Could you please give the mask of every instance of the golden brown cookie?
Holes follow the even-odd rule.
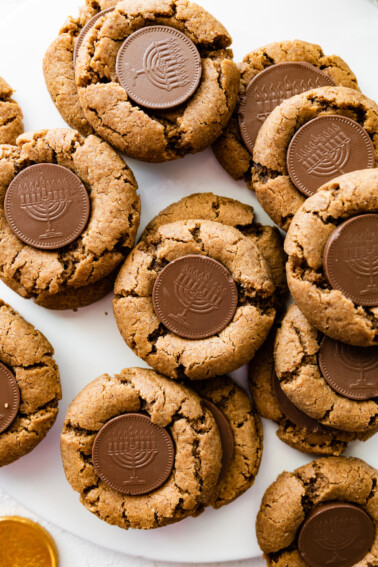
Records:
[[[192,383],[192,387],[199,395],[213,403],[225,416],[231,427],[233,439],[233,453],[228,467],[218,482],[215,490],[209,502],[214,508],[218,508],[233,501],[253,485],[260,466],[263,446],[263,432],[261,422],[246,393],[230,377],[222,376],[210,380]]]
[[[126,0],[118,3],[115,10],[101,17],[85,37],[76,61],[75,74],[79,97],[85,116],[96,132],[113,145],[130,156],[144,161],[159,162],[180,158],[187,154],[202,151],[218,137],[228,121],[236,102],[239,83],[239,71],[232,59],[232,52],[226,48],[231,44],[231,39],[225,28],[213,17],[201,7],[186,0],[144,0],[137,2]],[[175,28],[182,32],[194,43],[201,57],[202,73],[200,84],[193,96],[181,105],[173,109],[161,111],[146,109],[133,102],[119,83],[116,74],[116,57],[123,43],[133,32],[156,24]]]
[[[329,56],[325,55],[320,46],[299,40],[272,43],[253,51],[246,55],[239,67],[241,74],[238,101],[230,121],[222,134],[213,145],[214,152],[220,164],[234,179],[245,179],[250,185],[251,179],[252,156],[241,135],[238,118],[239,109],[249,83],[261,72],[276,64],[292,62],[305,62],[319,69],[334,81],[335,85],[358,89],[357,81],[353,73],[348,66],[340,57],[333,55]],[[272,102],[271,111],[278,104],[282,97],[278,95]],[[299,93],[291,90],[289,96]]]
[[[0,77],[0,144],[15,144],[17,137],[22,134],[24,129],[23,122],[23,114],[18,104],[11,98],[14,90],[7,84],[5,80]]]
[[[14,376],[19,394],[19,404],[17,413],[13,421],[5,430],[0,433],[0,466],[7,465],[33,450],[44,438],[55,422],[58,412],[58,402],[61,398],[61,388],[58,368],[53,357],[54,352],[53,348],[41,332],[36,329],[9,306],[0,300],[0,361]],[[7,410],[10,402],[1,396],[1,400]],[[0,425],[4,416],[1,415]]]
[[[139,223],[140,205],[135,178],[123,160],[104,142],[93,135],[84,140],[77,132],[66,129],[55,129],[26,134],[18,138],[17,146],[2,146],[0,150],[0,188],[3,196],[16,175],[35,163],[54,163],[71,170],[84,184],[89,194],[91,211],[88,224],[78,238],[72,243],[58,250],[46,251],[24,244],[12,231],[6,219],[3,204],[0,213],[1,250],[0,255],[0,278],[22,297],[34,298],[37,303],[54,309],[73,308],[84,305],[98,299],[109,291],[114,271],[133,246]]]
[[[307,200],[295,216],[285,241],[285,250],[288,255],[287,270],[288,285],[296,303],[303,313],[316,328],[333,339],[357,346],[372,346],[377,344],[378,336],[378,306],[362,306],[331,285],[326,276],[323,264],[325,246],[332,234],[343,222],[352,217],[378,212],[378,169],[369,169],[350,173],[340,177],[325,185],[314,195]],[[366,274],[362,268],[356,275],[345,255],[349,267],[348,278],[358,282],[363,286],[368,285],[371,276],[376,285],[378,280],[374,265],[377,260],[376,237],[374,237],[375,245],[369,248],[369,235],[365,234],[357,238],[354,244],[357,248],[359,257],[368,262],[369,270]],[[352,253],[353,241],[345,246],[345,254]]]
[[[95,16],[100,12],[116,5],[118,0],[86,0],[85,4],[79,9],[79,15],[75,18],[69,17],[60,31],[58,36],[49,47],[44,57],[43,66],[45,81],[51,97],[57,109],[67,124],[78,131],[85,137],[94,132],[86,119],[78,97],[75,80],[74,59],[74,50],[76,41],[84,26]]]
[[[284,407],[280,405],[275,394],[273,379],[277,379],[275,372],[273,350],[277,330],[274,328],[265,342],[249,365],[249,382],[252,399],[261,417],[272,420],[278,424],[277,435],[281,440],[290,446],[302,452],[312,454],[339,456],[346,448],[348,443],[357,438],[364,441],[376,432],[355,433],[322,426],[319,422],[302,414],[297,408],[291,417],[295,417],[296,424],[284,412]]]
[[[85,387],[70,405],[65,419],[61,440],[61,449],[64,469],[68,480],[74,490],[80,493],[81,503],[90,511],[106,522],[124,528],[150,529],[160,527],[200,513],[209,499],[216,485],[220,471],[222,450],[218,429],[212,413],[203,407],[200,399],[194,392],[150,370],[138,368],[124,370],[114,377],[102,375]],[[92,458],[92,449],[97,434],[105,424],[117,416],[140,413],[152,420],[153,424],[164,429],[173,440],[175,453],[172,471],[167,480],[160,488],[141,496],[125,495],[112,488],[97,475]],[[117,466],[121,457],[124,468],[125,480],[130,474],[127,449],[123,446],[123,454],[116,460]],[[128,441],[131,445],[138,442],[134,432],[125,432],[125,442],[134,433],[134,441]],[[146,452],[150,447],[148,440],[144,440],[142,449]],[[143,481],[143,466],[136,469]]]
[[[309,564],[303,560],[298,549],[298,537],[305,521],[309,518],[310,514],[326,503],[338,501],[356,505],[361,510],[366,512],[373,525],[373,542],[365,556],[354,565],[358,566],[378,564],[378,495],[376,489],[378,477],[377,470],[358,458],[330,457],[318,459],[291,472],[283,472],[264,494],[257,518],[256,529],[259,544],[264,553],[264,557],[269,567],[305,567]],[[322,533],[325,539],[329,533],[334,542],[325,543],[323,550],[328,549],[328,561],[332,560],[337,552],[344,554],[338,557],[338,566],[344,557],[345,564],[351,565],[345,557],[345,551],[351,544],[350,554],[354,544],[364,537],[364,531],[360,532],[359,538],[352,537],[357,527],[352,524],[339,533],[338,526],[330,522],[327,529],[318,532],[320,537]],[[326,559],[321,565],[328,564]]]
[[[234,227],[254,242],[266,260],[271,272],[272,280],[275,286],[279,305],[285,297],[287,293],[285,266],[286,257],[284,253],[282,236],[277,228],[255,222],[253,208],[236,200],[215,195],[211,193],[197,193],[184,198],[179,201],[168,206],[149,222],[140,239],[144,240],[161,225],[181,220],[198,219],[210,220]]]
[[[335,391],[324,378],[319,363],[319,353],[323,335],[313,327],[296,306],[292,305],[283,319],[281,326],[278,330],[275,345],[275,369],[283,391],[298,408],[324,425],[352,432],[373,432],[377,429],[378,421],[378,406],[376,398],[364,400],[353,400]]]
[[[189,220],[162,225],[145,240],[139,243],[128,257],[121,269],[115,284],[114,314],[121,334],[130,348],[156,370],[172,378],[204,379],[230,372],[250,360],[266,338],[275,316],[274,301],[274,286],[270,278],[268,267],[257,247],[239,231],[232,227],[211,221]],[[184,338],[169,330],[155,314],[152,297],[155,282],[163,269],[173,261],[189,255],[199,255],[217,262],[229,272],[229,282],[236,282],[237,296],[236,311],[230,322],[220,331],[207,338],[197,339]],[[224,296],[222,287],[222,298],[229,298],[228,292]],[[179,301],[178,291],[173,293]],[[218,307],[214,304],[214,311],[218,312]],[[196,282],[195,276],[192,283]]]
[[[288,230],[294,215],[305,200],[305,196],[296,188],[288,173],[287,162],[287,151],[290,143],[297,131],[311,120],[320,116],[329,115],[343,116],[351,119],[361,126],[368,135],[373,145],[373,158],[378,166],[378,105],[357,91],[343,87],[322,87],[296,96],[285,101],[270,114],[260,130],[254,147],[252,173],[252,182],[259,202],[271,218],[284,230]],[[339,174],[336,170],[335,177]],[[323,183],[320,176],[319,182]]]

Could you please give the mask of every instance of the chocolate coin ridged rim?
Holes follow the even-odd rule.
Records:
[[[8,402],[4,402],[9,405],[2,408],[3,400],[0,399],[0,434],[1,433],[8,429],[8,428],[13,422],[17,415],[19,409],[20,401],[20,393],[18,385],[14,375],[4,364],[0,363],[0,397],[1,399],[3,393],[4,385],[4,381],[6,381],[6,385],[11,393],[13,399]],[[7,417],[1,413],[5,410],[3,409],[8,409],[9,413]],[[3,422],[2,420],[6,417],[6,418]]]
[[[102,481],[115,491],[131,496],[136,496],[150,493],[164,484],[170,475],[174,464],[175,454],[175,450],[173,441],[169,433],[163,428],[152,422],[151,418],[145,415],[136,413],[127,413],[116,417],[110,420],[99,430],[94,441],[92,449],[92,458],[94,467],[97,474]],[[166,462],[159,475],[152,479],[147,479],[141,484],[126,486],[124,482],[121,484],[109,478],[103,470],[103,464],[101,461],[101,444],[105,435],[109,435],[112,430],[119,430],[121,422],[125,422],[121,425],[122,428],[129,427],[138,422],[142,432],[142,437],[146,430],[153,431],[164,446],[167,455]],[[159,451],[155,446],[155,452],[158,457]],[[146,449],[144,457],[149,457]],[[139,451],[143,453],[143,446]],[[123,462],[119,466],[124,468]],[[133,471],[130,467],[126,470]],[[129,479],[128,483],[132,484]]]
[[[7,221],[13,233],[25,243],[35,248],[45,250],[55,250],[71,243],[82,233],[88,221],[90,210],[89,196],[85,187],[80,178],[67,168],[59,165],[47,163],[42,163],[27,167],[14,178],[7,189],[4,202],[4,210]],[[49,196],[50,212],[44,212],[47,200],[41,201],[41,195],[45,187],[41,188],[36,180],[38,178],[39,182],[44,185],[44,173],[47,177],[50,184],[53,179],[59,184],[64,180],[67,184],[66,188],[52,189]],[[51,227],[49,224],[63,218],[66,219],[63,226],[59,222],[59,230],[55,232],[56,236],[46,234]],[[33,235],[45,230],[45,234],[37,238]],[[47,223],[48,228],[43,226],[42,222]],[[76,200],[74,204],[70,196]],[[22,187],[22,197],[19,195]],[[69,205],[75,204],[74,209]]]
[[[345,221],[335,229],[328,239],[324,248],[323,257],[323,268],[329,282],[333,288],[340,291],[348,298],[358,305],[367,306],[374,306],[378,305],[378,237],[368,245],[373,247],[373,256],[371,262],[371,271],[363,275],[362,270],[366,271],[366,254],[361,258],[357,255],[355,259],[357,262],[354,269],[361,272],[360,277],[363,276],[368,279],[372,278],[377,281],[375,284],[376,290],[370,300],[368,296],[363,297],[361,291],[359,295],[351,290],[347,284],[354,281],[352,270],[350,275],[353,279],[346,281],[340,281],[343,277],[338,277],[335,263],[339,261],[334,249],[339,239],[343,237],[343,231],[347,230],[361,222],[373,224],[373,229],[378,235],[378,214],[363,214],[351,218]],[[359,260],[363,263],[362,267],[357,264]],[[343,247],[345,250],[345,243]]]
[[[183,103],[194,94],[200,82],[202,74],[202,66],[201,57],[196,46],[191,39],[177,29],[167,26],[160,25],[158,26],[150,26],[139,29],[130,35],[124,42],[118,52],[116,63],[116,70],[118,81],[133,101],[146,108],[155,109],[173,108]],[[183,42],[190,53],[191,59],[191,77],[186,75],[187,82],[183,81],[181,86],[187,86],[184,92],[171,100],[163,101],[152,100],[148,98],[148,92],[144,89],[139,91],[137,87],[136,77],[143,73],[153,78],[154,81],[153,86],[160,91],[163,89],[159,86],[160,74],[160,70],[156,73],[149,61],[159,60],[159,54],[150,54],[147,58],[147,50],[156,48],[156,41],[146,48],[146,52],[140,64],[144,67],[140,69],[133,69],[129,66],[133,63],[132,55],[129,61],[126,55],[128,49],[133,48],[133,43],[137,42],[143,36],[147,34],[159,34],[164,33]],[[185,58],[177,54],[171,62],[172,69],[171,74],[176,72],[176,77],[179,77]],[[134,75],[134,86],[132,83],[131,76]],[[157,74],[156,80],[152,75]],[[168,51],[172,54],[172,47]],[[175,72],[174,64],[177,68]],[[177,78],[175,84],[177,86]]]
[[[91,18],[87,23],[82,29],[79,34],[76,40],[74,48],[73,60],[75,64],[80,47],[83,43],[84,39],[87,34],[94,26],[100,17],[115,10],[115,7],[110,7],[100,12]]]
[[[0,518],[0,544],[2,551],[2,559],[7,560],[6,564],[10,567],[14,564],[14,545],[17,545],[17,561],[17,565],[22,565],[18,561],[22,561],[22,564],[30,567],[58,567],[58,553],[55,542],[52,537],[43,527],[29,519],[17,516],[6,516]],[[46,556],[41,557],[41,552],[46,551]]]
[[[287,154],[287,167],[290,178],[298,190],[308,197],[313,195],[321,186],[330,180],[344,174],[355,170],[362,169],[373,168],[375,163],[375,152],[373,143],[365,129],[360,126],[357,122],[347,117],[339,115],[327,114],[315,118],[305,123],[294,135],[288,147]],[[316,149],[308,147],[309,156],[307,161],[309,170],[303,175],[300,176],[297,170],[297,164],[295,160],[303,148],[300,147],[303,142],[302,138],[322,123],[326,126],[327,122],[331,125],[339,122],[351,128],[359,138],[354,140],[350,139],[341,131],[338,135],[343,137],[339,146],[335,140],[333,143],[335,147],[328,147],[330,142],[323,143],[319,139],[319,146],[322,152],[318,166],[321,171],[317,175],[316,179],[319,183],[315,185],[312,181],[313,177],[309,171],[316,171],[316,163],[315,159]],[[345,167],[345,171],[341,167],[343,163],[348,164],[345,160],[349,160],[351,144],[354,148],[354,153],[351,155],[358,158],[358,166],[354,167]],[[321,156],[325,160],[329,160],[330,155],[334,158],[334,162],[330,165],[329,161],[324,161],[325,165],[322,166]],[[366,156],[361,156],[361,148],[363,147],[365,151]],[[306,178],[310,183],[306,186]],[[319,134],[315,137],[319,138]]]
[[[222,466],[218,481],[222,480],[225,476],[233,460],[234,450],[234,438],[232,429],[229,421],[225,414],[213,403],[206,398],[202,398],[202,404],[212,413],[218,428],[220,434],[222,446]]]
[[[378,397],[378,346],[366,347],[359,347],[348,345],[324,336],[322,340],[318,356],[319,365],[323,376],[326,381],[334,391],[352,400],[366,400]],[[369,370],[374,372],[374,379],[375,383],[370,385],[365,383],[366,375]],[[356,382],[354,389],[350,386],[348,378]],[[369,358],[364,358],[366,354]],[[358,358],[360,353],[361,359]],[[344,382],[348,379],[348,383]]]
[[[158,275],[153,288],[152,298],[155,313],[167,329],[181,337],[191,339],[202,339],[210,337],[224,329],[232,319],[237,308],[238,296],[236,285],[231,274],[222,264],[210,257],[199,255],[186,255],[170,262]],[[215,306],[213,310],[221,309],[222,317],[214,321],[205,310],[198,322],[180,322],[180,313],[171,314],[166,312],[167,305],[162,306],[164,295],[168,295],[168,303],[170,310],[173,309],[172,299],[177,281],[181,278],[190,277],[190,264],[194,265],[193,270],[201,264],[205,269],[205,278],[209,272],[209,269],[216,270],[221,281],[215,281],[210,292],[214,293],[215,288],[223,285],[223,299],[226,303],[226,310],[222,309],[221,303]],[[178,296],[178,307],[187,312],[194,313],[187,297],[182,304]],[[175,273],[178,267],[182,269],[177,279],[170,281],[173,273]],[[198,280],[198,274],[196,279],[193,272],[193,286]],[[194,326],[198,327],[193,330]]]
[[[247,147],[252,153],[258,131],[262,124],[270,113],[277,106],[286,99],[311,89],[323,86],[335,86],[336,84],[331,77],[316,67],[307,62],[284,62],[271,65],[260,72],[251,80],[241,101],[239,109],[239,125],[243,140]],[[252,103],[248,98],[253,96],[255,90],[261,81],[263,82],[264,92],[267,100],[260,100],[260,105],[264,115],[264,119],[259,121],[262,123],[257,125],[255,138],[252,136],[245,122],[245,118],[248,113],[248,105]],[[298,82],[298,88],[294,88],[293,82],[289,83],[291,87],[291,91],[288,90],[288,86],[280,85],[279,91],[276,95],[272,94],[273,85],[278,81],[274,77],[278,70],[279,74],[283,69],[288,70],[295,75],[294,79]],[[303,80],[303,71],[311,71],[315,79],[314,83],[311,85],[309,77],[306,84]],[[271,74],[274,81],[267,87],[264,84]],[[263,112],[267,110],[267,106],[269,106],[269,112]],[[281,96],[285,90],[285,97]],[[257,113],[255,119],[259,120]],[[274,97],[274,103],[271,98]],[[303,85],[302,89],[299,85]]]
[[[361,561],[370,550],[374,542],[376,529],[372,520],[365,510],[359,506],[348,502],[333,501],[321,504],[314,508],[308,516],[300,529],[298,539],[298,549],[302,558],[309,567],[323,567],[328,564],[337,567],[351,567]]]

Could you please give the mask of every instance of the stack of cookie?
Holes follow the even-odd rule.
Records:
[[[290,474],[285,472],[265,494],[257,524],[258,539],[270,565],[320,567],[326,563],[348,567],[366,558],[366,565],[376,565],[376,472],[361,461],[338,458],[350,441],[368,439],[378,428],[378,106],[361,93],[354,75],[342,58],[325,55],[319,46],[300,41],[274,43],[249,53],[239,66],[233,62],[229,32],[204,9],[185,0],[87,0],[76,19],[70,18],[45,54],[44,69],[46,83],[56,107],[71,128],[22,134],[22,115],[6,82],[0,83],[0,184],[3,197],[0,213],[0,278],[19,294],[51,309],[75,308],[95,302],[114,287],[114,317],[127,346],[153,369],[128,368],[113,377],[104,374],[86,386],[69,406],[61,437],[62,460],[68,480],[86,508],[103,520],[124,528],[152,529],[198,514],[208,505],[218,508],[237,498],[253,484],[262,458],[262,416],[278,423],[278,437],[300,451],[328,456]],[[6,334],[9,326],[23,339],[29,325],[3,304],[4,348],[0,351],[6,395],[14,397],[0,432],[0,464],[5,464],[31,449],[53,423],[60,394],[59,377],[50,346],[34,329],[35,347],[14,352]],[[134,175],[116,150],[143,161],[165,162],[211,147],[229,176],[244,180],[278,228],[257,223],[251,206],[211,193],[192,194],[164,209],[148,224],[135,246],[140,217],[140,204]],[[349,560],[338,556],[347,547],[324,532],[334,533],[339,523],[346,541],[354,525],[365,538],[348,549]],[[248,363],[253,402],[227,374]],[[37,399],[29,400],[29,366],[36,367],[44,386]],[[288,287],[296,304],[286,310]],[[353,495],[345,478],[349,475],[353,479]],[[288,231],[284,245],[281,230]],[[29,429],[37,433],[31,442]]]

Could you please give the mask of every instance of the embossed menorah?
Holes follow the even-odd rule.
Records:
[[[21,183],[18,191],[20,202],[20,207],[34,220],[47,223],[47,228],[45,232],[38,237],[44,239],[55,238],[63,235],[62,233],[55,230],[52,225],[52,222],[63,216],[68,209],[72,201],[70,198],[70,188],[63,178],[51,181],[40,176],[39,180]]]
[[[345,174],[343,168],[350,156],[350,139],[335,123],[324,130],[322,134],[318,136],[312,135],[311,140],[307,145],[298,152],[298,161],[301,162],[307,173],[319,176],[327,176],[335,174]]]
[[[361,537],[360,528],[352,519],[346,518],[348,519],[334,518],[336,519],[320,522],[316,525],[313,538],[317,545],[323,549],[334,554],[332,555],[325,564],[330,565],[337,563],[346,559],[342,552],[350,547],[357,539]]]
[[[375,382],[367,381],[366,378],[365,373],[373,370],[378,367],[378,360],[374,353],[369,354],[369,349],[365,349],[361,351],[360,347],[352,347],[339,342],[337,344],[336,351],[344,363],[345,366],[358,373],[358,377],[356,382],[350,385],[350,387],[358,389],[359,388],[364,388],[367,386],[374,386]],[[359,349],[357,353],[355,349]],[[378,376],[377,381],[378,383]]]
[[[378,243],[374,232],[368,230],[354,238],[350,238],[348,244],[344,250],[344,262],[346,262],[353,273],[360,277],[368,279],[367,288],[360,291],[361,295],[378,294]]]
[[[188,312],[203,314],[209,313],[219,308],[221,302],[225,293],[225,288],[221,285],[214,282],[209,273],[204,274],[193,268],[189,268],[181,271],[174,283],[174,288],[177,299],[184,309],[180,314],[170,314],[169,317],[186,327],[190,327],[185,318]]]
[[[318,77],[305,79],[291,80],[285,75],[283,81],[275,83],[271,83],[267,86],[263,85],[262,87],[256,89],[256,101],[258,113],[257,118],[263,123],[276,106],[280,105],[285,100],[293,96],[321,86]]]
[[[124,434],[115,436],[109,443],[108,453],[117,465],[126,470],[131,470],[131,475],[129,479],[123,482],[123,484],[145,484],[145,480],[137,476],[137,470],[145,467],[151,463],[158,453],[156,439],[153,432],[148,432],[140,431],[130,426]]]
[[[151,83],[158,88],[170,91],[178,87],[185,86],[190,82],[185,69],[186,58],[182,56],[180,47],[176,40],[172,38],[173,39],[156,41],[152,42],[145,52],[143,58],[143,68],[139,70],[134,69],[127,65],[127,70],[131,77],[134,85],[138,76],[145,74]]]

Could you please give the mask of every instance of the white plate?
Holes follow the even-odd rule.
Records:
[[[47,520],[92,542],[129,554],[157,560],[203,562],[232,560],[257,557],[261,554],[255,538],[254,525],[262,494],[267,487],[283,469],[293,469],[312,460],[278,441],[273,423],[264,422],[265,446],[261,470],[253,487],[237,501],[218,511],[209,509],[197,519],[189,518],[175,525],[149,532],[124,530],[107,525],[85,510],[65,479],[59,452],[59,434],[68,404],[84,385],[103,372],[114,373],[125,367],[145,365],[125,345],[118,332],[112,315],[111,296],[94,305],[76,312],[51,312],[24,300],[1,284],[0,296],[45,334],[54,346],[62,378],[63,398],[57,423],[47,437],[32,453],[0,471],[0,486],[15,498]],[[299,38],[321,44],[326,53],[336,53],[343,56],[357,74],[362,90],[371,97],[378,99],[378,86],[375,72],[378,58],[378,9],[367,0],[317,0],[316,7],[308,0],[233,0],[201,0],[204,6],[227,25],[234,39],[235,60],[240,60],[248,51],[272,41]],[[65,126],[51,102],[43,80],[42,56],[69,13],[76,14],[80,0],[33,0],[0,25],[0,73],[17,91],[15,97],[24,110],[26,130]],[[171,163],[158,165],[128,160],[138,180],[142,202],[142,227],[164,206],[191,193],[209,191],[239,199],[255,207],[260,221],[269,222],[255,198],[242,182],[235,182],[227,176],[209,151]],[[374,466],[378,466],[377,438],[363,444],[352,444],[347,453],[364,458]],[[246,386],[246,377],[243,369],[236,373],[240,382]]]

